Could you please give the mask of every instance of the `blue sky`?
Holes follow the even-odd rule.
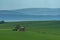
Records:
[[[0,0],[0,10],[9,10],[16,9],[29,8],[60,8],[60,0]]]

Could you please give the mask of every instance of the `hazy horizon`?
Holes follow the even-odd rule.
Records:
[[[60,15],[60,11],[59,11],[60,9],[59,8],[60,8],[60,0],[0,0],[0,20],[7,20],[7,21],[12,20],[13,21],[13,20],[16,20],[17,21],[17,20],[50,20],[51,18],[52,20],[60,20],[60,16],[59,15]],[[52,10],[41,9],[41,10],[40,9],[26,9],[26,8],[51,8]],[[38,16],[38,15],[46,15],[46,16]],[[36,16],[29,16],[29,15],[36,15]],[[6,10],[11,10],[11,11],[6,11]],[[53,16],[48,16],[48,15],[53,15]],[[55,8],[58,8],[56,11]],[[24,10],[21,10],[21,9],[24,9]],[[58,15],[58,16],[55,16],[55,15]],[[20,10],[18,10],[19,8]],[[25,14],[27,14],[25,15]],[[26,15],[28,15],[26,16]],[[54,10],[53,10],[54,9]],[[1,10],[2,10],[2,11]],[[45,10],[46,10],[46,11]],[[17,12],[16,12],[17,11]],[[24,16],[23,15],[24,15]]]

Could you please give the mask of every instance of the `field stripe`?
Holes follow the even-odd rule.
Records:
[[[0,29],[1,30],[13,30],[11,29]]]
[[[48,36],[52,37],[56,37],[60,38],[60,34],[58,37],[58,35],[48,34],[43,34],[35,32],[29,31],[25,31],[31,33],[32,35],[32,33],[36,35],[42,36],[46,36],[50,37]]]
[[[35,32],[30,31],[26,31],[24,32],[29,33],[41,36],[41,35],[44,36],[51,36],[60,37],[60,36],[56,35],[48,34],[43,34]],[[13,30],[11,29],[0,29],[1,30]]]

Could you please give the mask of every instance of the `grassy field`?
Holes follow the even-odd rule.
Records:
[[[60,40],[60,21],[26,21],[24,22],[7,22],[3,24],[0,24],[0,40]],[[24,25],[26,27],[26,31],[25,32],[13,31],[12,30],[16,25],[17,24]]]

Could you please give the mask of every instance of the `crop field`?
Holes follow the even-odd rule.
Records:
[[[26,21],[24,22],[7,22],[3,24],[0,24],[0,40],[60,40],[60,21]],[[14,26],[15,28],[17,24],[22,25],[24,25],[26,28],[24,32],[16,31],[12,31],[13,28],[14,30]]]

